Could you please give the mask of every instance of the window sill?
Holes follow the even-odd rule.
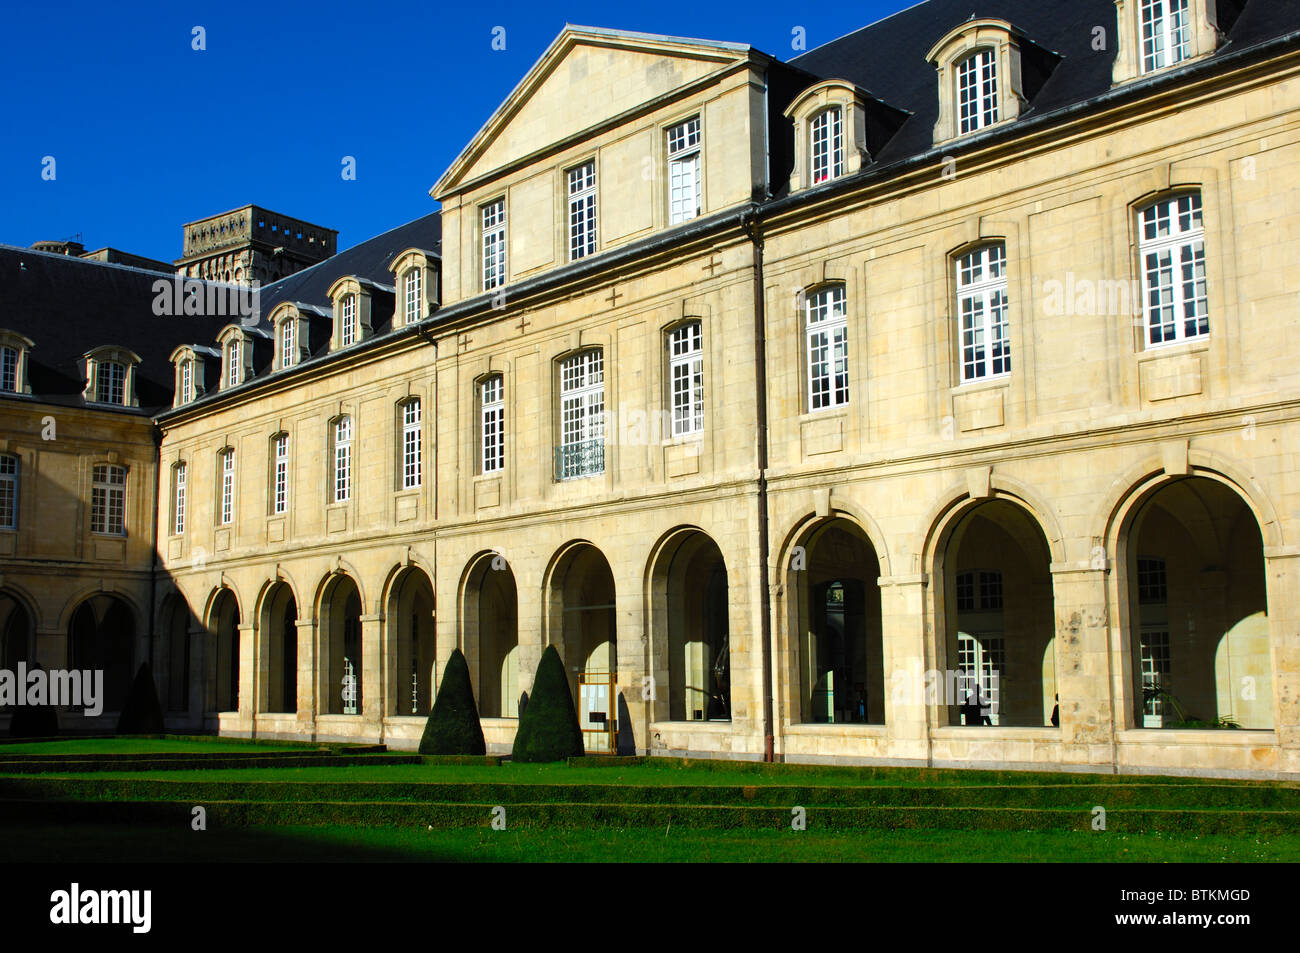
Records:
[[[800,415],[800,421],[815,419],[823,419],[837,417],[847,418],[849,414],[850,403],[847,403],[834,406],[807,411]]]
[[[1203,335],[1193,339],[1186,339],[1156,344],[1147,344],[1136,354],[1139,361],[1149,360],[1174,354],[1196,353],[1210,349],[1211,339],[1209,335]],[[1145,327],[1142,333],[1146,334]]]
[[[958,384],[951,389],[953,393],[961,392],[966,393],[1009,387],[1012,376],[1011,372],[967,381]]]

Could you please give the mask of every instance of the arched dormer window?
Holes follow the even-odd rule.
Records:
[[[198,399],[205,391],[205,374],[207,359],[219,356],[219,352],[213,349],[196,345],[183,345],[173,351],[169,359],[174,367],[174,395],[173,406],[178,407]]]
[[[993,18],[971,20],[950,31],[930,51],[927,58],[937,70],[939,114],[934,130],[934,140],[936,144],[1016,120],[1058,63],[1059,56],[1035,44],[1007,21]]]
[[[438,268],[440,261],[437,253],[417,248],[409,248],[395,256],[390,266],[395,278],[396,294],[393,327],[402,327],[415,323],[427,316],[438,304]]]
[[[373,327],[371,317],[371,283],[352,276],[346,276],[334,282],[328,293],[333,303],[334,324],[331,345],[331,351],[351,346],[371,336]]]
[[[27,370],[29,352],[34,346],[31,340],[16,332],[0,328],[0,394],[30,394],[31,390]]]
[[[1112,73],[1113,82],[1117,84],[1181,65],[1211,54],[1222,45],[1241,12],[1242,3],[1226,3],[1221,0],[1116,0],[1119,35],[1117,52]]]
[[[251,335],[241,325],[230,325],[223,329],[218,338],[222,358],[220,386],[223,390],[238,386],[243,383],[252,376],[253,360],[253,343]]]
[[[138,396],[136,392],[136,371],[141,359],[133,352],[121,347],[104,346],[85,353],[83,357],[86,363],[86,389],[83,393],[83,399],[92,403],[130,407],[138,407]]]
[[[274,331],[274,369],[283,370],[296,366],[309,355],[309,318],[301,306],[294,303],[285,302],[275,308],[270,315],[270,323]]]
[[[908,115],[870,96],[867,92],[846,81],[827,80],[811,87],[798,96],[783,113],[792,122],[795,136],[795,162],[790,181],[790,191],[816,186],[857,172],[871,162],[873,151],[878,151]],[[877,129],[876,141],[868,141],[868,126]]]

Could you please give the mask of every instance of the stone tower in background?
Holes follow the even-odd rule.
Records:
[[[175,263],[177,275],[245,284],[267,284],[323,261],[337,253],[337,231],[296,219],[253,205],[249,205],[184,225],[183,253]]]

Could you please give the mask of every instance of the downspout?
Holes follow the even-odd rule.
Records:
[[[763,241],[756,215],[751,212],[742,217],[742,226],[751,240],[753,251],[755,369],[757,438],[759,551],[762,576],[760,588],[760,638],[763,690],[764,762],[774,762],[774,710],[772,664],[771,586],[769,572],[769,521],[766,471],[768,467],[768,436],[766,380],[764,275],[763,266]]]
[[[161,466],[161,429],[155,424],[152,428],[152,435],[154,446],[155,482],[154,486],[155,498],[152,517],[151,560],[149,599],[148,649],[147,654],[151,678],[156,678],[155,674],[156,600],[157,575],[160,569],[160,563],[158,547],[159,512],[162,498],[160,487],[163,474]]]

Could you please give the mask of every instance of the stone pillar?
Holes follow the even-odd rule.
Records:
[[[387,686],[383,668],[383,616],[379,614],[361,615],[361,695],[359,713],[364,723],[378,738],[382,738]]]
[[[537,574],[530,572],[516,572],[518,655],[518,692],[531,694],[533,682],[544,648],[543,616],[546,611],[546,599]]]
[[[204,717],[208,711],[209,666],[210,662],[208,645],[210,641],[210,634],[206,627],[197,621],[188,628],[191,662],[188,709],[192,724],[201,729],[204,724]]]
[[[647,675],[645,654],[647,644],[646,621],[642,607],[642,594],[637,580],[626,579],[619,581],[616,576],[615,591],[615,637],[617,673],[614,688],[614,714],[618,728],[615,740],[615,752],[619,754],[636,754],[647,749],[649,701],[643,698],[643,678]]]
[[[1055,620],[1055,667],[1060,719],[1063,764],[1113,764],[1116,717],[1112,701],[1110,619],[1107,601],[1107,571],[1091,562],[1078,563],[1056,563],[1051,566]]]
[[[315,620],[299,618],[296,623],[297,637],[297,653],[296,708],[299,730],[314,734],[315,717],[319,708],[317,703],[316,630]]]
[[[1300,772],[1300,549],[1289,548],[1285,551],[1271,548],[1265,552],[1266,581],[1269,639],[1272,655],[1272,689],[1274,702],[1274,729],[1282,749],[1279,765],[1281,771]]]
[[[40,664],[48,670],[53,669],[63,669],[67,667],[68,655],[68,639],[67,632],[62,629],[36,629],[34,643],[34,661]]]
[[[928,732],[932,726],[946,723],[941,717],[942,696],[926,698],[934,662],[926,650],[927,627],[926,574],[919,574],[879,577],[884,678],[886,734],[890,758],[928,759]],[[933,687],[942,693],[945,680],[940,676]]]
[[[261,684],[258,671],[258,635],[256,623],[240,623],[238,627],[239,647],[239,671],[238,706],[240,730],[253,731],[255,714],[258,709],[256,693]]]

